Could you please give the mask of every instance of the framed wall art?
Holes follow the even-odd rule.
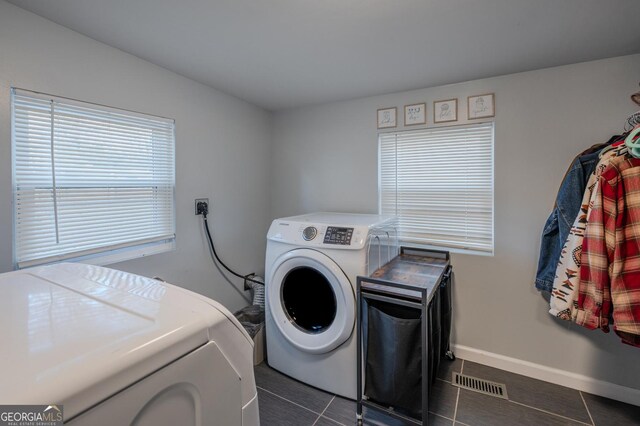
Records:
[[[457,99],[449,99],[447,100],[434,101],[433,106],[433,119],[434,123],[454,122],[458,120],[458,106]]]
[[[397,127],[397,110],[396,106],[391,108],[385,108],[377,110],[377,129],[392,128]]]
[[[477,119],[491,117],[495,117],[495,96],[492,92],[491,94],[485,94],[473,96],[468,96],[468,119]]]
[[[417,103],[419,104],[405,105],[404,110],[404,125],[407,126],[426,124],[426,103]]]

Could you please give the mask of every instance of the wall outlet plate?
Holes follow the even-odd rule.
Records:
[[[209,206],[209,199],[207,198],[198,198],[200,199],[195,199],[194,207],[195,215],[197,215],[202,214],[198,212],[198,203],[203,202],[207,204],[207,210]]]

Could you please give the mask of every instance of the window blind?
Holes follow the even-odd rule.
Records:
[[[174,124],[172,120],[15,89],[12,93],[12,117],[15,260],[19,268],[168,240],[175,239],[174,198],[175,176],[174,147]]]
[[[397,215],[399,239],[403,244],[449,248],[476,252],[493,253],[493,151],[494,129],[493,122],[471,125],[434,128],[394,133],[379,134],[379,209],[382,214]]]

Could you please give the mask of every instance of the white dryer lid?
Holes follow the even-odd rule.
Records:
[[[218,324],[229,321],[228,315],[201,296],[181,288],[124,272],[89,265],[66,263],[0,274],[0,373],[0,400],[4,404],[63,404],[66,420],[74,416],[209,341],[209,330]]]

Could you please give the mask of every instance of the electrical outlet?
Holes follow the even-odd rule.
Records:
[[[195,215],[199,215],[203,214],[203,212],[208,215],[209,207],[209,199],[207,198],[203,198],[199,199],[195,199]]]

